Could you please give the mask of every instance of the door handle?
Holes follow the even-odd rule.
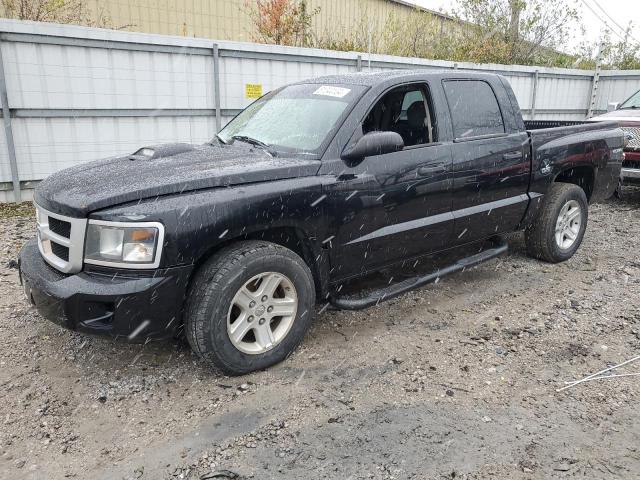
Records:
[[[356,178],[356,175],[352,173],[342,173],[337,176],[337,180],[340,181],[347,181],[352,180]]]
[[[514,152],[510,152],[503,154],[503,159],[507,161],[518,160],[523,158],[523,152],[521,151],[516,151]]]
[[[446,171],[446,166],[444,163],[440,163],[432,166],[426,167],[419,167],[418,172],[418,174],[422,176],[435,174],[436,173],[441,173]]]

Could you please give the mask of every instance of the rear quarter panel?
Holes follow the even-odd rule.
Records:
[[[535,195],[544,195],[551,184],[560,173],[572,168],[584,166],[593,168],[595,181],[591,198],[591,202],[596,202],[609,197],[617,186],[623,159],[623,134],[615,122],[596,123],[529,131],[532,148],[532,172],[530,192]]]

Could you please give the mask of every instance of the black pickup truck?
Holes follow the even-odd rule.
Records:
[[[206,145],[171,144],[145,147],[130,155],[84,164],[57,173],[40,183],[35,193],[37,236],[26,244],[20,254],[20,276],[27,297],[43,316],[67,328],[139,341],[173,337],[184,333],[197,355],[230,374],[240,374],[281,362],[301,342],[314,314],[316,302],[344,309],[364,308],[450,273],[499,255],[508,248],[499,235],[524,229],[529,254],[552,263],[568,259],[577,251],[586,229],[588,204],[610,196],[618,184],[623,156],[623,134],[614,121],[527,131],[514,94],[506,80],[498,75],[460,72],[396,71],[318,78],[279,88],[248,106]],[[358,294],[342,293],[343,283],[389,267],[445,257],[459,247],[475,245],[473,252],[426,272]]]

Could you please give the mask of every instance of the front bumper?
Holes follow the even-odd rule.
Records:
[[[623,178],[623,183],[636,183],[640,182],[640,151],[635,150],[625,150],[625,159],[622,166],[622,170],[621,174]]]
[[[622,168],[622,176],[625,182],[640,182],[640,169],[636,168]]]
[[[124,337],[133,342],[143,342],[174,337],[181,323],[182,308],[192,267],[188,266],[137,272],[121,270],[84,271],[74,275],[62,274],[45,263],[39,251],[35,238],[27,242],[20,253],[19,262],[20,277],[26,296],[42,316],[63,327],[84,332],[115,337]]]

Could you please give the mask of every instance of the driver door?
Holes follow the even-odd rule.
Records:
[[[346,165],[328,188],[328,197],[336,221],[330,256],[333,275],[338,279],[352,276],[403,260],[414,262],[419,256],[446,248],[452,238],[453,220],[451,213],[452,160],[450,144],[438,142],[438,130],[427,83],[416,83],[393,88],[377,101],[358,127],[351,141],[354,142],[364,134],[374,131],[394,131],[402,136],[406,146],[401,151],[368,157],[355,165]]]

